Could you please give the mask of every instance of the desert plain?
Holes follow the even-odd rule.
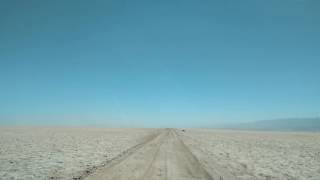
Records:
[[[110,179],[119,180],[130,179],[134,180],[147,179],[166,179],[183,180],[198,179],[237,180],[320,180],[320,133],[294,132],[241,131],[231,130],[199,129],[127,129],[84,127],[34,127],[2,126],[0,130],[0,180],[29,180],[34,179],[45,180],[55,179],[68,180],[79,180],[83,179],[90,180]]]

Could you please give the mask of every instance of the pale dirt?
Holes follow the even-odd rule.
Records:
[[[207,167],[212,167],[216,165],[236,176],[240,180],[320,180],[320,133],[296,132],[279,132],[257,131],[214,130],[212,129],[189,129],[184,133],[180,133],[184,143],[188,146],[192,153],[200,159],[202,164]]]
[[[216,180],[229,179],[234,179],[231,174],[214,174],[214,172],[208,172],[184,144],[176,132],[176,130],[170,129],[166,129],[156,137],[145,144],[127,157],[105,167],[98,170],[84,179],[89,180],[141,180],[209,180],[218,179]]]
[[[33,179],[38,180],[56,179],[67,180],[106,180],[110,179],[117,180],[154,180],[190,180],[194,179],[207,180],[213,179],[219,180],[320,180],[320,133],[315,133],[235,131],[200,129],[188,129],[184,131],[176,129],[119,129],[97,128],[57,128],[49,127],[45,128],[23,127],[0,127],[0,180],[29,180]]]
[[[86,171],[110,162],[114,158],[126,152],[126,150],[138,144],[143,142],[157,131],[153,129],[121,129],[78,127],[73,128],[69,127],[0,127],[0,180],[37,180],[58,179],[69,180],[80,176]]]

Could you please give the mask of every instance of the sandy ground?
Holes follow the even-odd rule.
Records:
[[[114,129],[92,128],[38,128],[16,127],[0,127],[0,179],[47,179],[98,180],[102,179],[125,180],[138,180],[142,179],[151,180],[160,180],[164,179],[173,180],[190,180],[195,179],[210,180],[214,179],[221,180],[267,180],[271,179],[288,180],[299,179],[320,180],[320,134],[314,133],[293,133],[230,131],[222,130],[188,129],[184,132],[177,129]]]
[[[88,169],[91,169],[104,163],[124,152],[131,147],[144,141],[144,139],[154,132],[154,130],[138,129],[113,129],[91,128],[42,128],[20,127],[0,127],[0,180],[15,179],[27,180],[36,179],[72,179],[79,176]]]
[[[131,153],[125,158],[98,170],[85,178],[87,180],[102,180],[100,179],[109,180],[143,180],[141,179],[150,180],[211,180],[215,179],[219,180],[226,179],[236,179],[229,174],[216,174],[213,172],[208,172],[197,159],[189,150],[181,140],[179,135],[172,129],[166,129],[160,134],[146,143],[141,147]]]
[[[265,132],[243,131],[211,130],[198,129],[188,130],[182,136],[185,143],[204,165],[209,167],[218,166],[234,175],[239,179],[248,180],[266,180],[270,179],[287,180],[320,180],[320,133],[314,133]]]

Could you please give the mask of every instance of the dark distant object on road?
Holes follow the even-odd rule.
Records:
[[[184,132],[187,130],[183,129],[180,131]]]

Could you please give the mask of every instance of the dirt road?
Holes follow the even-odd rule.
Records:
[[[85,178],[87,180],[153,180],[190,180],[194,179],[201,180],[211,180],[215,179],[220,180],[230,179],[219,175],[217,175],[207,172],[198,160],[189,150],[181,140],[175,129],[165,129],[157,136],[136,150],[120,160],[114,162],[109,165],[99,169]]]

